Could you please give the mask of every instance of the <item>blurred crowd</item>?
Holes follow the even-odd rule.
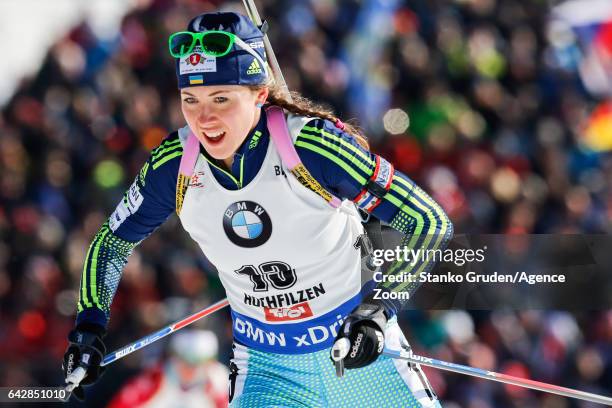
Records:
[[[373,148],[424,187],[447,211],[458,233],[608,233],[612,231],[612,157],[584,146],[583,139],[590,113],[600,101],[585,92],[575,66],[561,64],[547,32],[550,5],[544,1],[494,0],[256,0],[260,12],[270,23],[269,35],[290,89],[333,107],[343,119],[360,118]],[[173,62],[166,49],[168,34],[182,30],[193,15],[222,8],[243,12],[240,2],[188,0],[141,0],[124,19],[116,39],[99,40],[84,23],[52,46],[37,76],[25,80],[0,115],[0,373],[0,386],[61,384],[60,364],[76,309],[77,290],[87,247],[95,233],[117,204],[151,151],[171,131],[183,126]],[[612,310],[583,312],[535,311],[512,312],[406,311],[400,320],[414,349],[425,355],[598,393],[612,394]],[[134,250],[125,271],[112,308],[107,347],[112,350],[225,296],[216,274],[173,217]],[[445,407],[576,407],[588,404],[440,371],[426,370]],[[162,356],[163,341],[110,366],[101,382],[87,392],[97,395],[87,406],[104,406],[128,378]],[[231,352],[231,323],[226,310],[199,325],[219,335],[219,359],[227,365]]]

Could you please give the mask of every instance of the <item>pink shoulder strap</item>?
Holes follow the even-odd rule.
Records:
[[[199,142],[191,130],[183,148],[183,155],[180,162],[179,173],[191,177],[194,167],[196,163],[199,151]]]
[[[181,159],[177,181],[176,198],[176,210],[177,214],[180,214],[184,198],[199,154],[199,142],[191,130],[183,147],[183,154]]]
[[[341,204],[341,200],[324,189],[320,184],[308,171],[301,161],[296,150],[289,132],[284,114],[282,108],[275,106],[271,106],[266,109],[267,119],[267,124],[270,136],[276,147],[280,155],[283,162],[297,179],[303,185],[316,193],[326,200],[331,207],[338,208]]]
[[[300,183],[316,193],[326,200],[331,207],[338,208],[341,204],[341,200],[323,188],[320,184],[308,171],[301,161],[294,146],[293,141],[289,133],[285,117],[282,108],[275,106],[271,106],[266,109],[267,117],[267,125],[272,140],[280,154],[282,161],[290,170]],[[183,202],[199,153],[199,142],[193,133],[190,132],[183,147],[183,153],[180,164],[177,182],[176,199],[176,211],[179,215]]]

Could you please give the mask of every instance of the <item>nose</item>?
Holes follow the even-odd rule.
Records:
[[[215,111],[212,107],[204,105],[199,109],[197,117],[198,124],[201,126],[204,126],[211,123],[216,121],[217,119],[217,115]]]

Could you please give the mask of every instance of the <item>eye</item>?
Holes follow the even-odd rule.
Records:
[[[228,97],[218,96],[214,98],[214,102],[220,104],[224,103],[228,101]]]
[[[197,99],[193,97],[189,96],[187,96],[183,98],[183,102],[188,104],[192,104],[197,103]]]

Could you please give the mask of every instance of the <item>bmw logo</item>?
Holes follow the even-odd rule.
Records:
[[[259,246],[265,243],[270,237],[272,230],[272,223],[265,209],[255,202],[247,201],[242,201],[231,204],[225,211],[223,218],[223,224],[224,230],[229,239],[235,244],[241,247],[251,248]]]

